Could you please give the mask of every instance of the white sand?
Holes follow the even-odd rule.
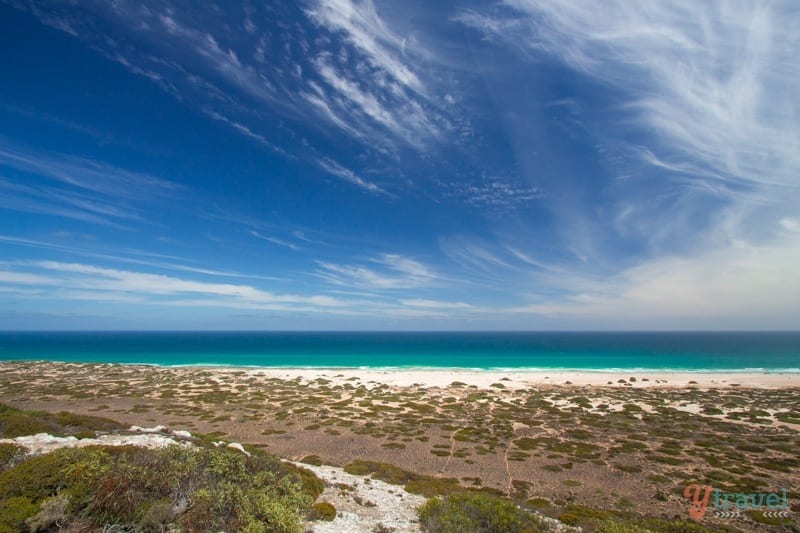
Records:
[[[272,378],[292,380],[299,377],[307,383],[320,378],[329,380],[336,384],[363,384],[369,386],[380,384],[403,387],[415,386],[430,387],[446,387],[456,381],[481,388],[486,388],[495,383],[502,383],[506,388],[514,390],[544,385],[605,386],[611,385],[621,387],[685,387],[691,385],[702,387],[729,387],[733,386],[767,388],[800,387],[800,373],[702,372],[618,371],[529,371],[525,370],[491,371],[451,369],[387,369],[285,368],[275,369],[247,369],[250,374]],[[224,372],[241,371],[241,368],[212,367],[217,371]],[[630,385],[622,385],[619,380],[623,380]]]

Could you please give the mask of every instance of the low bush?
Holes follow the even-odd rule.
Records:
[[[10,467],[17,458],[21,457],[25,450],[14,444],[10,443],[0,443],[0,472]]]
[[[419,494],[429,498],[438,495],[445,495],[462,490],[458,480],[451,478],[442,478],[410,472],[391,464],[364,460],[355,460],[344,467],[345,471],[354,475],[371,476],[376,479],[392,484],[404,486],[405,490],[414,494]]]
[[[509,500],[474,492],[458,492],[442,498],[431,498],[417,510],[423,531],[430,533],[451,533],[456,532],[493,533],[497,532],[514,533],[547,531],[542,521],[535,515],[519,507]]]
[[[319,502],[314,504],[312,509],[311,516],[311,520],[333,521],[336,516],[336,508],[331,503],[327,502]]]
[[[301,458],[299,462],[314,466],[320,466],[323,464],[321,458],[317,455],[308,455]]]
[[[344,467],[345,471],[353,475],[361,475],[363,476],[372,475],[373,478],[381,480],[391,484],[404,485],[418,476],[392,464],[363,460],[357,460],[350,463]]]
[[[20,531],[24,531],[25,521],[36,513],[38,507],[29,498],[23,497],[14,497],[0,500],[0,533],[15,533]]]
[[[115,421],[99,417],[75,414],[68,412],[51,413],[36,411],[23,411],[0,403],[0,437],[7,438],[44,433],[49,433],[56,436],[75,436],[79,438],[95,436],[97,431],[111,431],[124,427]]]

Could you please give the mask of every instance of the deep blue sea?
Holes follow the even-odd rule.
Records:
[[[677,332],[673,333],[588,332],[554,333],[366,332],[0,332],[0,360],[35,360],[172,365],[218,365],[288,367],[416,367],[494,369],[581,369],[585,370],[640,369],[706,371],[751,370],[800,372],[800,332],[770,333]]]

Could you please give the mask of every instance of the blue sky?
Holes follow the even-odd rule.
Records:
[[[129,1],[10,2],[0,6],[0,329],[800,329],[800,36],[800,8],[796,2],[568,2],[541,0],[402,2],[327,0],[234,3]]]

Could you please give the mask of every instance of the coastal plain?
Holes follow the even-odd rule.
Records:
[[[580,526],[581,512],[592,510],[673,519],[687,519],[689,502],[682,493],[688,484],[710,485],[724,492],[763,493],[785,490],[790,506],[787,516],[775,521],[758,512],[742,512],[735,518],[717,517],[710,511],[703,524],[746,531],[797,526],[800,498],[800,374],[748,373],[509,371],[195,367],[37,362],[7,362],[0,364],[0,402],[16,408],[71,412],[107,417],[129,425],[161,425],[245,443],[292,461],[306,460],[353,469],[359,464],[392,465],[423,476],[440,494],[442,487],[478,488],[506,496],[549,516]]]

